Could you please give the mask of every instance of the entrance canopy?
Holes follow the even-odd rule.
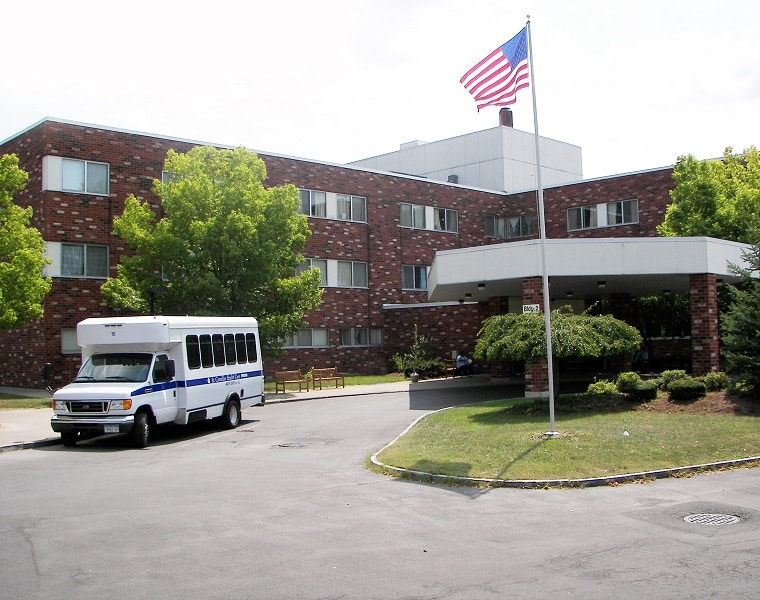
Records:
[[[742,278],[732,272],[732,265],[748,268],[742,254],[750,245],[706,237],[641,238],[555,239],[546,240],[547,266],[552,298],[603,298],[613,294],[628,294],[634,296],[660,295],[671,292],[689,292],[689,276],[693,274],[713,274],[724,283],[734,283]],[[428,296],[430,301],[484,301],[497,296],[522,298],[522,279],[542,276],[541,240],[536,239],[437,252],[428,277]]]

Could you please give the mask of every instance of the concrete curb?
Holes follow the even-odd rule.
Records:
[[[35,441],[21,442],[0,446],[0,453],[9,452],[19,450],[31,449],[56,445],[62,443],[59,437],[54,438],[48,438]]]

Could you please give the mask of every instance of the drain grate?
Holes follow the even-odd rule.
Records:
[[[733,515],[725,514],[698,513],[696,514],[687,515],[683,520],[689,523],[703,525],[728,525],[737,523],[741,521],[740,517]]]

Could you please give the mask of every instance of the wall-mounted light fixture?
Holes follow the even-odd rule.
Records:
[[[662,293],[663,293],[664,296],[670,296],[671,292],[671,290],[669,289],[663,289]]]
[[[572,298],[574,296],[574,292],[572,291],[568,291],[567,290],[566,295],[568,298]]]
[[[466,299],[468,299],[472,297],[472,294],[470,293],[466,293],[465,296]]]
[[[479,283],[477,287],[478,287],[479,290],[481,290],[485,289],[485,283]]]
[[[606,287],[606,281],[604,280],[599,280],[597,283],[598,288],[602,289]]]

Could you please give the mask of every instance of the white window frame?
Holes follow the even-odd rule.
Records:
[[[427,290],[427,283],[428,267],[416,265],[402,265],[402,290],[425,291]],[[410,288],[409,283],[413,283]]]
[[[329,347],[329,328],[313,327],[315,328],[304,328],[286,338],[282,348],[318,348]],[[316,344],[314,339],[317,338]]]
[[[103,162],[93,161],[48,155],[42,157],[42,191],[55,191],[100,196],[110,196],[110,164]],[[99,189],[92,189],[92,183],[89,171],[96,166],[105,168],[105,178],[101,182],[105,184],[105,190]],[[70,185],[64,177],[64,173],[71,167],[76,167],[82,170],[76,177],[77,185]]]
[[[357,222],[367,222],[367,208],[366,197],[357,196],[345,194],[337,194],[336,201],[337,220]]]
[[[306,258],[296,269],[296,275],[297,275],[310,268],[317,268],[320,272],[320,287],[327,287],[328,283],[328,261],[324,259]]]
[[[454,233],[458,233],[458,211],[454,209],[440,208],[434,208],[434,214],[433,223],[435,231],[444,231]]]
[[[300,212],[310,217],[321,218],[327,218],[327,196],[326,192],[307,189],[300,189],[299,193],[300,201]]]
[[[109,195],[110,179],[110,165],[106,163],[76,159],[62,157],[61,174],[62,172],[61,183],[61,191],[105,196]],[[81,165],[82,171],[82,175],[81,186],[71,187],[66,187],[66,177],[67,165]],[[94,182],[90,182],[90,173],[96,167],[105,167],[105,190],[97,190],[91,189]]]
[[[60,275],[64,277],[94,279],[104,279],[108,278],[110,262],[109,257],[109,247],[104,245],[85,244],[61,243]],[[66,273],[67,264],[65,258],[66,252],[66,248],[82,248],[82,273]],[[93,249],[105,249],[105,272],[102,274],[91,274],[92,266],[88,269],[89,262],[88,259],[88,253]]]
[[[400,208],[400,226],[403,227],[417,229],[426,229],[426,208],[424,205],[420,205],[407,203],[401,203]]]
[[[507,217],[501,217],[493,215],[486,215],[485,233],[487,238],[488,237],[499,239],[507,239]]]
[[[573,207],[567,209],[567,225],[568,231],[577,231],[594,228],[598,227],[597,221],[598,209],[598,205],[584,205],[586,206]],[[571,214],[578,212],[579,218],[573,219],[572,223],[579,222],[579,226],[571,225]]]
[[[368,263],[359,261],[337,261],[337,287],[348,288],[368,288]],[[350,265],[350,281],[348,284],[342,276],[341,271],[345,269],[347,265]],[[356,282],[362,278],[363,281]]]
[[[356,327],[352,328],[342,328],[339,330],[340,346],[363,347],[379,347],[383,345],[383,332],[382,328],[372,327]]]
[[[629,199],[617,201],[607,203],[607,226],[613,226],[635,224],[639,223],[638,199]],[[630,216],[627,220],[626,216],[627,211]],[[620,221],[617,220],[620,216]]]

